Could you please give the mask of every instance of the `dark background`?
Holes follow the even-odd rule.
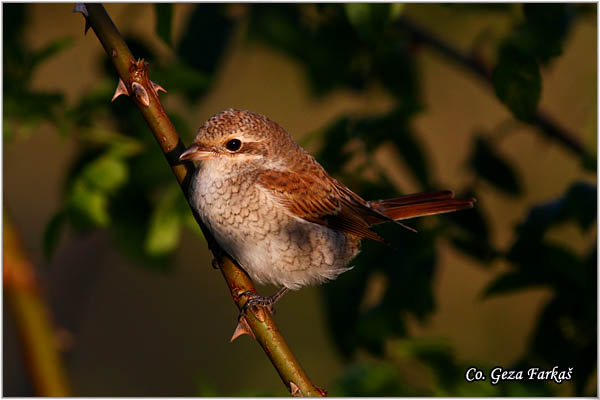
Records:
[[[160,97],[186,144],[206,118],[229,107],[263,113],[282,125],[335,175],[368,199],[434,189],[452,189],[478,198],[477,209],[452,217],[433,217],[409,223],[421,231],[416,235],[392,225],[380,230],[399,250],[367,243],[353,270],[331,284],[290,293],[277,306],[276,322],[311,378],[334,395],[372,396],[427,395],[596,395],[596,222],[597,30],[595,5],[390,5],[108,4],[106,8],[135,55],[150,61],[151,77],[170,92]],[[3,195],[5,211],[19,230],[64,343],[64,361],[74,396],[113,396],[286,395],[286,391],[259,346],[246,336],[230,344],[237,314],[220,273],[210,268],[210,256],[167,167],[134,105],[125,97],[109,102],[118,79],[92,30],[83,36],[84,19],[67,4],[4,5],[4,48]],[[505,383],[495,386],[464,382],[464,373],[471,364],[487,371],[492,367],[575,367],[574,380],[565,384]],[[3,302],[3,380],[5,397],[36,394],[25,369],[10,302]],[[552,127],[573,137],[579,151],[557,140]],[[540,111],[550,119],[550,127],[539,122]],[[440,41],[449,45],[450,52],[440,53]]]

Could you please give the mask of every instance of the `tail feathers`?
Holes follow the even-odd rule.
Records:
[[[397,221],[416,217],[439,214],[468,209],[472,208],[476,200],[474,198],[464,199],[453,199],[454,193],[451,191],[437,191],[439,192],[422,193],[384,200],[373,201],[369,202],[370,206],[390,219]],[[374,220],[369,222],[373,225],[384,222],[386,220]]]
[[[440,191],[412,194],[384,200],[378,200],[370,201],[369,203],[373,208],[378,209],[381,207],[388,208],[395,206],[404,206],[412,204],[418,204],[430,201],[437,200],[454,199],[454,192],[450,190],[444,190]]]

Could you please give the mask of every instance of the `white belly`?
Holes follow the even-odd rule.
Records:
[[[190,189],[190,196],[201,217],[225,251],[232,256],[257,283],[270,283],[296,289],[306,285],[332,279],[349,268],[345,266],[358,252],[357,240],[348,239],[345,235],[323,226],[294,217],[290,213],[250,179],[228,178],[208,176],[199,169]]]

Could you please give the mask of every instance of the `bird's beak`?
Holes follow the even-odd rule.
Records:
[[[217,154],[209,148],[196,143],[192,143],[180,156],[179,159],[182,161],[187,161],[185,160],[194,161],[205,160],[210,158],[214,158]]]

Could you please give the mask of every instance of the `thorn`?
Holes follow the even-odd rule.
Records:
[[[74,13],[79,12],[83,14],[86,18],[89,17],[88,11],[84,3],[75,3],[75,4],[74,8],[72,12]]]
[[[73,13],[79,12],[80,14],[81,12],[84,17],[85,21],[84,35],[88,33],[87,32],[91,26],[89,22],[89,16],[88,11],[84,3],[76,3],[73,10]]]
[[[119,82],[111,101],[112,102],[121,95],[124,95],[129,96],[128,90],[127,89],[122,79],[119,79]]]
[[[239,320],[235,330],[230,340],[230,342],[232,342],[242,335],[247,334],[256,340],[256,338],[253,332],[250,328],[247,322],[246,316],[242,316]]]
[[[116,58],[118,54],[116,49],[113,48],[111,52],[111,56],[114,58],[115,56]]]
[[[158,97],[158,92],[161,91],[167,93],[167,92],[163,87],[156,83],[150,80],[152,87],[157,95]]]
[[[316,387],[317,391],[319,391],[319,393],[320,393],[322,397],[327,397],[328,395],[328,394],[327,390],[319,387]]]
[[[140,103],[147,107],[150,105],[148,94],[145,88],[140,84],[136,82],[132,82],[132,89],[133,93],[137,99]]]
[[[303,394],[299,387],[292,381],[290,381],[290,391],[292,396],[295,397],[303,397]]]

